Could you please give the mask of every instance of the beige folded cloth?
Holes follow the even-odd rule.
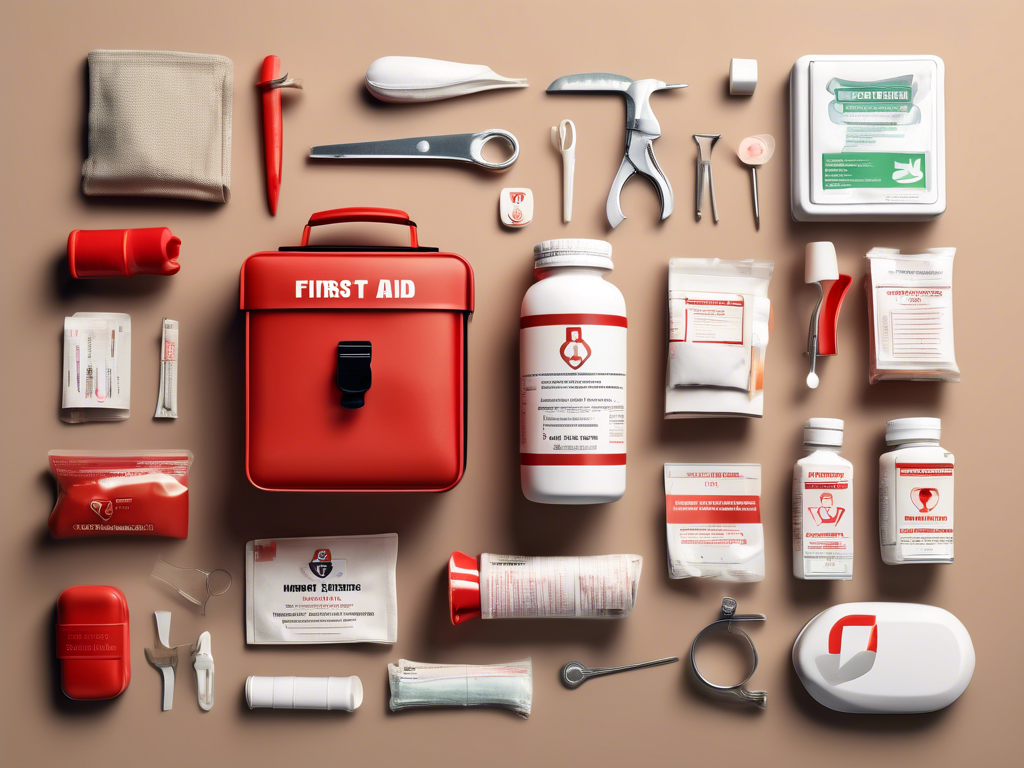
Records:
[[[88,53],[89,79],[88,155],[83,167],[83,190],[86,195],[146,196],[179,198],[226,203],[230,194],[233,64],[229,58],[213,55],[157,51],[99,50]]]

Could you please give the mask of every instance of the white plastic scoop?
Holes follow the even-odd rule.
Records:
[[[759,229],[759,206],[757,176],[757,167],[766,164],[771,158],[775,150],[775,140],[770,134],[760,134],[744,138],[740,143],[737,151],[740,161],[751,168],[752,180],[753,204],[755,223]]]

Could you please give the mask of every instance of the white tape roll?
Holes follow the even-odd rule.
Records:
[[[362,704],[363,690],[360,679],[355,676],[342,678],[332,677],[271,677],[249,676],[245,687],[246,699],[250,709],[263,708],[338,710],[353,711]]]

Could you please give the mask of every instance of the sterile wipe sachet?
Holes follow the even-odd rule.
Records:
[[[960,382],[960,371],[955,360],[952,299],[953,293],[952,275],[955,248],[934,248],[920,254],[902,254],[895,249],[873,248],[867,255],[868,270],[865,280],[868,299],[869,334],[870,338],[869,381],[873,383],[883,380],[932,380]]]
[[[397,610],[396,573],[398,538],[397,533],[362,536],[269,539],[251,541],[246,544],[246,620],[247,644],[354,643],[358,642],[393,643],[397,641]]]
[[[773,270],[773,263],[764,261],[737,261],[714,259],[674,259],[670,261],[669,284],[669,319],[668,386],[673,387],[721,387],[755,392],[763,387],[763,366],[769,331],[770,302],[765,295]]]
[[[762,581],[765,575],[764,536],[760,515],[761,469],[760,464],[665,464],[665,478],[667,539],[669,574],[672,579],[698,577],[734,582]]]

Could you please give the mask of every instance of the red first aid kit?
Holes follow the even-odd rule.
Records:
[[[126,598],[120,590],[111,586],[76,586],[64,589],[57,601],[56,652],[59,661],[62,691],[70,698],[80,700],[95,700],[115,698],[128,687],[131,678],[129,616]]]
[[[240,280],[240,308],[246,312],[246,470],[249,480],[260,489],[283,491],[445,491],[455,486],[463,476],[466,456],[466,378],[468,321],[474,306],[473,269],[462,256],[419,246],[416,226],[403,211],[375,208],[346,208],[312,214],[298,246],[256,253],[243,262]],[[312,227],[345,222],[389,223],[409,227],[410,246],[332,246],[308,244]]]

